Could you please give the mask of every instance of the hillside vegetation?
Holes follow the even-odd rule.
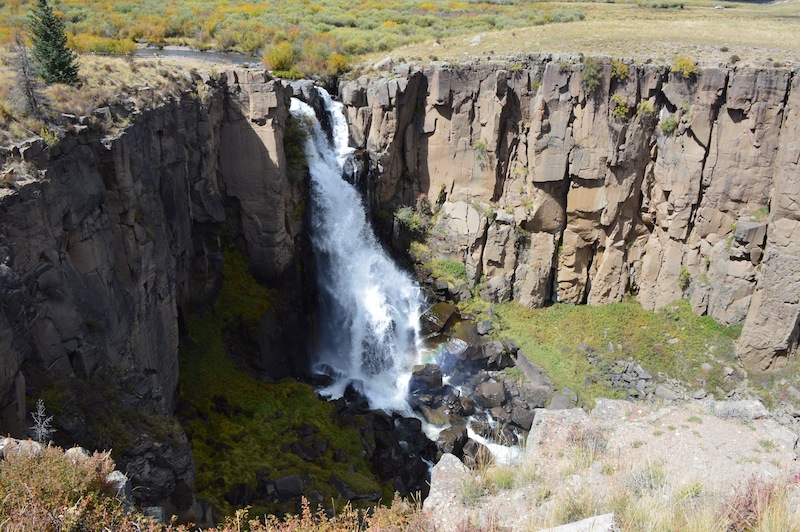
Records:
[[[204,2],[197,0],[146,0],[139,2],[104,2],[97,0],[53,1],[55,11],[63,16],[73,46],[77,51],[127,53],[134,51],[136,42],[146,42],[153,45],[185,45],[202,49],[233,50],[257,56],[265,54],[276,70],[309,74],[332,71],[342,68],[342,57],[390,50],[404,44],[457,35],[583,19],[583,14],[571,4],[499,1],[491,2],[463,2],[447,0],[378,0],[334,2],[330,0],[286,2],[227,0]],[[30,1],[0,2],[0,41],[8,44],[12,41],[14,25],[23,28]]]

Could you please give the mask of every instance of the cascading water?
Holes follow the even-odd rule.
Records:
[[[371,407],[411,413],[405,398],[410,370],[417,357],[418,329],[421,300],[419,287],[399,269],[380,247],[368,221],[363,203],[356,189],[343,178],[343,169],[353,151],[348,145],[349,134],[342,104],[335,102],[324,90],[317,88],[332,126],[331,138],[322,129],[311,107],[295,98],[291,103],[291,115],[308,121],[310,132],[304,147],[311,176],[311,237],[317,265],[320,294],[319,323],[320,346],[316,357],[317,365],[334,378],[334,384],[321,391],[325,396],[340,397],[351,382],[368,400]]]

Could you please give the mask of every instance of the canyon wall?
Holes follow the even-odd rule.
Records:
[[[222,281],[223,245],[235,242],[247,255],[251,272],[263,282],[291,290],[296,282],[302,220],[292,214],[305,196],[303,180],[290,178],[282,146],[291,90],[262,71],[231,71],[217,79],[205,79],[206,91],[189,91],[153,110],[134,111],[133,124],[114,136],[104,137],[79,125],[52,148],[37,139],[5,151],[5,167],[14,169],[0,195],[0,432],[25,435],[26,402],[64,379],[88,379],[106,370],[117,382],[135,382],[135,407],[170,415],[175,409],[179,374],[178,355],[181,315],[210,306]],[[293,312],[265,316],[263,350],[253,354],[253,365],[268,377],[283,378],[293,367],[279,337],[290,321],[303,319],[302,305],[295,299]],[[192,485],[194,472],[188,447],[182,447],[183,465],[158,463],[152,452],[143,459],[156,462],[142,465],[153,484],[175,485],[178,476]]]
[[[421,195],[439,208],[428,244],[435,258],[465,262],[471,287],[480,284],[481,294],[494,301],[516,300],[534,308],[549,300],[595,304],[619,301],[633,292],[645,308],[656,309],[684,296],[690,298],[694,311],[729,325],[745,322],[737,351],[747,367],[762,371],[782,365],[796,349],[800,311],[800,271],[797,250],[800,240],[798,117],[800,93],[796,71],[728,66],[702,68],[687,77],[666,67],[596,60],[585,63],[578,57],[541,55],[510,62],[431,66],[422,71],[401,64],[386,72],[340,83],[340,92],[347,109],[354,143],[368,152],[375,181],[373,197],[380,209],[415,204]]]

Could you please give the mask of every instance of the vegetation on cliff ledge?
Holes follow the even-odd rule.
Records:
[[[359,432],[353,426],[340,426],[334,416],[334,404],[320,400],[310,386],[290,380],[273,383],[259,381],[234,363],[226,351],[225,333],[232,327],[257,332],[258,322],[280,293],[262,286],[249,274],[244,255],[233,247],[226,250],[222,289],[213,309],[207,313],[190,316],[187,321],[187,337],[181,348],[181,368],[180,391],[184,405],[179,413],[191,443],[197,466],[196,492],[200,498],[208,498],[225,513],[231,514],[234,508],[224,495],[235,490],[236,484],[248,484],[255,494],[260,477],[276,478],[287,475],[300,475],[306,479],[307,491],[317,490],[326,502],[333,500],[339,508],[348,502],[330,484],[331,475],[336,475],[357,493],[383,493],[384,489],[372,473],[364,455]],[[326,443],[324,452],[313,461],[307,461],[290,451],[290,445],[301,440],[310,431],[315,431],[315,438]],[[253,507],[253,514],[296,512],[300,510],[293,502],[264,507]],[[388,502],[390,491],[383,494]]]
[[[500,304],[493,307],[504,335],[519,345],[531,361],[540,366],[558,388],[567,387],[577,392],[581,403],[592,407],[596,397],[617,397],[620,393],[586,377],[597,373],[597,368],[590,363],[588,354],[593,353],[601,363],[609,364],[616,360],[633,359],[651,371],[694,385],[704,386],[707,391],[728,390],[737,385],[740,378],[725,379],[724,367],[735,363],[734,341],[742,326],[724,327],[707,316],[694,316],[687,300],[677,301],[655,312],[644,309],[634,300],[629,301],[598,306],[558,304],[540,309],[529,309],[515,302]],[[710,364],[711,369],[703,369],[703,363]]]

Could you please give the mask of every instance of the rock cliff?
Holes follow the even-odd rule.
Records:
[[[435,258],[465,262],[471,287],[480,284],[483,295],[495,301],[516,300],[528,306],[541,306],[546,300],[596,304],[618,301],[633,292],[644,307],[655,309],[683,296],[690,298],[694,310],[729,325],[745,322],[737,352],[750,369],[765,370],[779,366],[796,350],[800,312],[800,272],[796,251],[800,241],[800,207],[798,203],[798,112],[800,93],[796,71],[709,66],[687,76],[664,67],[561,56],[526,56],[514,62],[435,65],[420,71],[402,64],[383,74],[343,82],[339,88],[351,123],[353,142],[368,152],[375,180],[374,200],[381,209],[414,204],[421,194],[441,206],[428,244]]]
[[[211,303],[222,281],[223,241],[235,241],[246,251],[251,271],[263,281],[286,288],[298,281],[296,265],[300,251],[301,219],[290,215],[304,197],[303,180],[289,179],[283,148],[283,134],[292,90],[261,71],[230,71],[219,79],[205,80],[206,91],[188,93],[151,111],[133,111],[132,124],[115,136],[103,137],[80,125],[52,148],[38,139],[4,152],[5,166],[15,168],[14,180],[0,191],[0,397],[1,433],[24,434],[26,396],[36,398],[60,379],[87,379],[104,370],[122,382],[135,382],[136,407],[168,415],[175,410],[178,379],[178,349],[181,315]],[[263,349],[253,357],[267,376],[279,378],[291,371],[293,362],[279,348],[281,331],[304,314],[298,301],[294,312],[265,317]],[[147,452],[131,461],[158,481],[159,496],[181,476],[192,485],[194,470],[190,455],[167,465],[142,462],[157,460],[155,447],[136,444]]]

